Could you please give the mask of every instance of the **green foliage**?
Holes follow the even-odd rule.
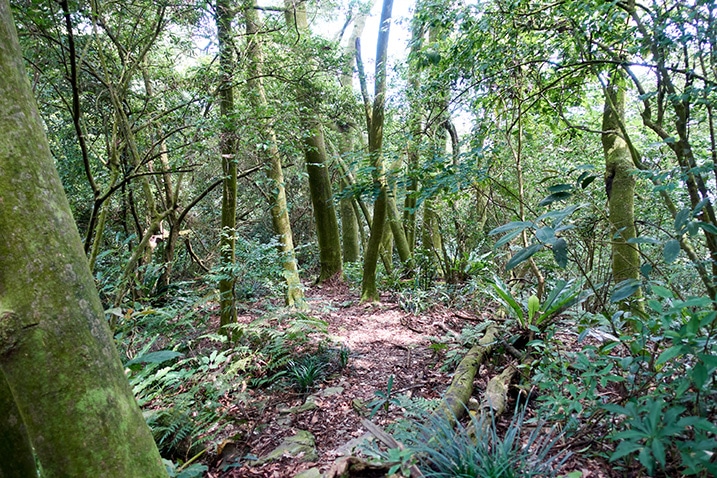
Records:
[[[234,280],[234,288],[237,299],[241,301],[251,301],[267,295],[276,296],[281,296],[286,285],[283,279],[283,260],[279,251],[276,239],[263,243],[237,236],[236,241],[236,259],[234,264],[219,265],[213,269],[211,274],[204,279],[211,283],[217,283],[221,280]]]
[[[670,474],[707,476],[715,473],[714,453],[717,449],[715,424],[717,391],[713,377],[717,369],[717,355],[713,346],[717,313],[708,297],[676,298],[672,291],[653,281],[646,281],[644,285],[646,312],[633,315],[619,311],[612,315],[583,316],[584,332],[577,338],[582,341],[588,336],[599,338],[601,345],[583,345],[581,350],[567,353],[560,350],[561,345],[549,335],[528,345],[540,350],[541,358],[534,366],[533,382],[540,392],[537,399],[541,406],[541,415],[564,421],[566,429],[577,429],[593,420],[600,420],[612,432],[608,438],[618,444],[610,459],[644,467],[650,475],[658,471]],[[617,394],[616,403],[603,404],[605,393]]]
[[[584,301],[590,294],[582,290],[582,283],[558,280],[549,292],[542,305],[536,296],[532,295],[527,299],[525,305],[519,302],[513,295],[509,288],[497,275],[491,284],[495,293],[494,297],[505,307],[506,311],[515,317],[521,327],[526,328],[536,327],[542,331],[552,320],[569,308]]]
[[[197,335],[198,317],[209,317],[209,309],[203,306],[204,299],[196,298],[192,300],[179,298],[164,307],[130,311],[117,317],[117,339],[126,356],[125,365],[135,396],[142,407],[162,453],[167,458],[186,461],[204,450],[231,421],[224,402],[229,395],[240,406],[249,406],[244,389],[247,383],[256,387],[272,384],[288,374],[290,363],[301,364],[305,360],[313,359],[322,378],[326,372],[346,367],[350,352],[345,348],[329,348],[324,345],[327,327],[325,322],[301,313],[265,317],[248,324],[237,324],[231,327],[235,340],[230,347],[225,336],[215,334]],[[180,472],[187,473],[200,468],[187,467]]]
[[[385,390],[378,390],[374,391],[375,399],[371,401],[368,405],[371,409],[370,417],[372,417],[382,410],[387,413],[389,409],[390,405],[400,405],[399,399],[395,397],[395,393],[393,389],[394,379],[394,375],[390,375],[387,382],[387,386]]]
[[[611,438],[619,443],[609,460],[614,461],[627,456],[636,454],[639,461],[651,476],[658,467],[664,470],[667,464],[668,453],[677,449],[682,456],[686,474],[691,475],[707,471],[713,475],[717,472],[717,464],[711,463],[714,452],[717,448],[714,442],[714,435],[717,431],[717,426],[703,418],[692,416],[684,416],[686,409],[680,406],[670,406],[660,398],[647,397],[638,401],[631,401],[624,406],[608,404],[602,407],[615,415],[624,417],[622,424],[626,429],[613,434]]]
[[[296,361],[291,360],[288,364],[288,375],[300,393],[305,394],[309,393],[314,387],[316,383],[324,376],[328,365],[326,362],[322,362],[319,357],[313,356],[308,356]]]
[[[554,453],[553,448],[560,438],[553,430],[545,430],[542,424],[532,428],[529,434],[524,434],[526,408],[516,406],[515,414],[504,433],[499,432],[494,418],[478,417],[472,414],[468,424],[458,423],[454,426],[455,420],[450,420],[442,414],[430,414],[400,436],[402,442],[406,444],[406,450],[384,453],[384,460],[396,462],[403,468],[408,464],[417,463],[424,476],[429,477],[499,478],[526,477],[556,477],[557,471],[567,459],[569,454]],[[476,435],[478,429],[486,432]]]
[[[206,465],[195,463],[186,465],[178,466],[169,460],[163,459],[167,473],[170,478],[201,478],[208,469]]]

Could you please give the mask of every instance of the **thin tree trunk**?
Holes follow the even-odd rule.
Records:
[[[375,83],[375,94],[373,106],[370,117],[367,110],[367,120],[369,132],[369,153],[373,168],[374,190],[378,193],[374,204],[373,221],[370,235],[364,258],[361,301],[377,301],[379,296],[376,284],[376,272],[380,246],[384,230],[388,201],[388,194],[382,155],[382,150],[386,81],[386,73],[387,51],[393,0],[384,0],[382,10],[381,21],[377,45]]]
[[[350,262],[358,262],[360,258],[359,236],[359,225],[358,216],[354,213],[353,200],[350,194],[350,182],[342,173],[341,188],[340,212],[342,232],[343,259],[345,263]],[[362,34],[370,8],[374,5],[376,0],[371,0],[365,10],[361,10],[357,13],[351,33],[343,49],[348,62],[344,67],[344,71],[339,80],[342,88],[352,91],[353,71],[352,65],[356,50],[356,41]],[[352,152],[353,146],[354,124],[336,125],[340,135],[339,146],[340,161]],[[350,171],[349,167],[345,168]]]
[[[220,106],[221,130],[220,147],[222,167],[224,178],[222,200],[220,254],[221,254],[222,278],[219,282],[220,310],[220,328],[236,322],[236,313],[234,288],[235,280],[234,274],[236,239],[237,171],[237,161],[235,155],[234,127],[232,117],[234,111],[233,88],[233,71],[234,67],[233,44],[231,37],[231,24],[233,17],[233,7],[230,0],[217,0],[216,13],[216,21],[218,33],[221,77],[220,94]]]
[[[7,0],[0,0],[0,76],[3,80],[0,90],[0,368],[10,388],[45,476],[166,477],[166,472],[151,434],[133,396],[114,345],[75,224],[52,158],[27,77]]]
[[[275,234],[278,236],[282,255],[284,274],[287,284],[286,304],[291,307],[305,308],[306,304],[297,266],[284,182],[283,170],[278,148],[276,135],[272,125],[268,122],[264,122],[261,127],[268,139],[267,164],[266,175],[273,185],[273,196],[271,200],[271,216]],[[248,50],[249,68],[248,95],[255,111],[259,112],[258,117],[264,118],[263,111],[267,109],[268,105],[262,80],[263,56],[259,28],[260,22],[256,9],[256,0],[248,0],[245,4],[244,11],[246,23],[246,31],[249,43]]]

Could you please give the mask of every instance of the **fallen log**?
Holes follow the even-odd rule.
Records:
[[[484,416],[488,413],[495,417],[500,415],[505,412],[507,405],[507,394],[510,383],[517,370],[516,366],[511,364],[506,367],[501,374],[491,378],[486,387],[483,400],[481,401],[480,410]]]
[[[457,367],[451,384],[445,393],[441,407],[435,412],[444,414],[447,419],[453,422],[463,416],[466,411],[468,401],[473,393],[473,382],[481,364],[490,353],[496,340],[497,328],[491,325],[486,331],[483,337],[477,345],[473,346],[461,361]]]

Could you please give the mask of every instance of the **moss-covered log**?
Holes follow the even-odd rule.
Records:
[[[513,365],[508,365],[500,374],[490,379],[486,387],[480,408],[482,413],[489,413],[494,416],[498,416],[505,412],[507,407],[507,395],[510,384],[518,369]]]
[[[443,413],[451,420],[460,418],[466,412],[466,405],[473,392],[473,382],[481,364],[492,350],[493,345],[496,340],[497,329],[491,325],[486,331],[483,337],[477,345],[473,346],[459,364],[454,374],[452,382],[445,394],[443,400],[439,413]]]
[[[150,431],[133,396],[113,342],[78,233],[54,163],[25,71],[8,1],[0,0],[0,178],[0,366],[26,428],[30,440],[46,477],[163,477],[166,473]]]

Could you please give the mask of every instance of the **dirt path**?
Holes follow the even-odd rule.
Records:
[[[342,284],[310,288],[307,292],[312,316],[327,321],[329,334],[333,340],[348,347],[351,351],[348,366],[338,375],[331,377],[314,392],[316,408],[299,413],[281,413],[285,409],[301,405],[305,398],[289,391],[259,392],[264,394],[271,393],[266,409],[256,410],[262,414],[262,423],[246,441],[252,455],[261,456],[276,448],[283,439],[301,430],[309,431],[316,439],[317,458],[310,461],[286,457],[276,462],[221,471],[222,463],[206,476],[213,477],[291,477],[304,470],[317,466],[324,473],[342,452],[341,447],[367,433],[359,422],[368,413],[364,406],[376,398],[374,391],[386,390],[389,377],[394,376],[393,396],[402,395],[431,399],[440,397],[451,378],[440,370],[441,358],[431,347],[430,337],[440,337],[451,331],[458,333],[466,323],[478,323],[482,319],[467,311],[460,311],[460,318],[455,312],[438,306],[419,316],[401,310],[394,295],[384,295],[379,304],[359,304],[356,292]],[[381,412],[372,419],[379,424],[389,423],[401,415],[401,410],[394,406],[387,413]]]

